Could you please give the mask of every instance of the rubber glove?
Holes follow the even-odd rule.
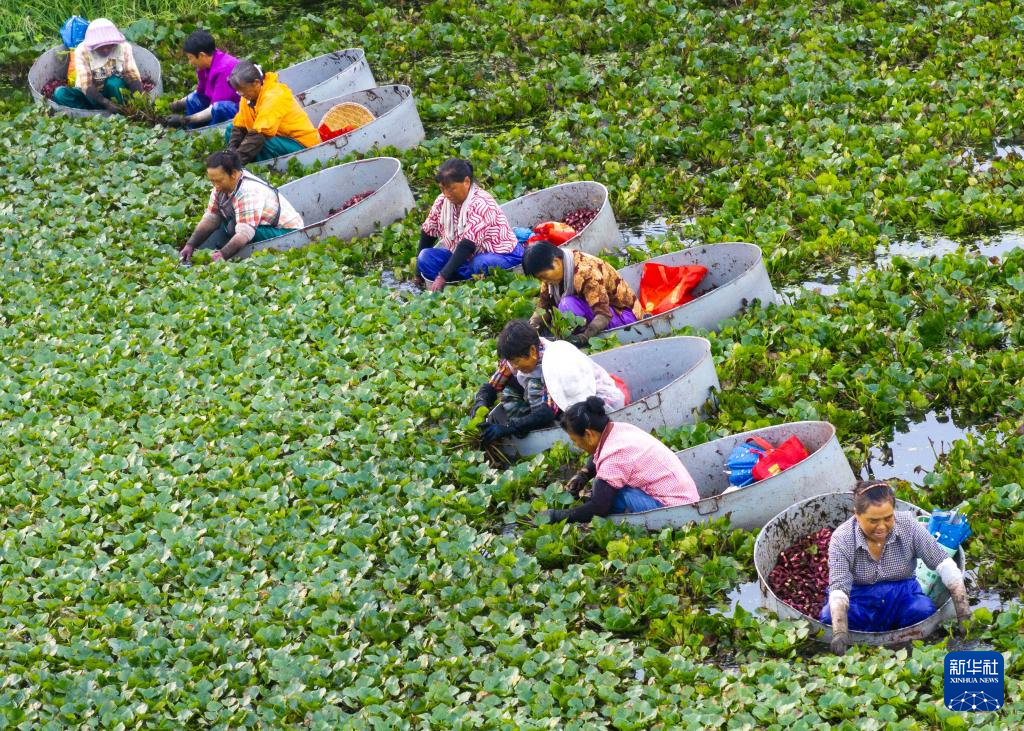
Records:
[[[486,444],[499,440],[511,434],[511,429],[507,426],[494,423],[488,423],[483,426],[482,433],[482,441]]]

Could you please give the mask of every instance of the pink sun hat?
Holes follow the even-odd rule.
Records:
[[[89,23],[82,44],[88,48],[96,48],[121,43],[126,40],[123,35],[113,22],[105,18],[98,18]]]

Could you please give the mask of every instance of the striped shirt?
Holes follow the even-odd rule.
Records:
[[[476,246],[476,253],[508,254],[514,250],[518,242],[505,214],[490,194],[478,187],[474,193],[465,217],[466,226],[461,237],[472,241]],[[442,221],[442,207],[446,199],[443,194],[435,199],[427,218],[422,226],[422,231],[429,236],[438,237],[440,245],[453,252],[459,243],[446,231]],[[455,212],[456,218],[462,214],[460,207],[456,207]]]
[[[617,490],[627,487],[638,488],[668,507],[692,503],[699,500],[699,494],[693,479],[676,455],[655,437],[638,427],[624,422],[611,422],[604,430],[593,458],[596,469],[595,479],[601,479]]]
[[[278,196],[273,188],[247,171],[243,171],[242,177],[234,192],[229,196],[220,193],[214,188],[211,193],[207,210],[207,214],[223,219],[218,203],[226,208],[230,206],[234,210],[236,232],[254,236],[256,228],[261,225],[273,225],[278,205]],[[285,229],[298,229],[303,227],[304,223],[302,218],[282,194],[280,198],[281,213],[275,227]]]
[[[915,515],[908,511],[896,511],[894,526],[887,539],[879,560],[875,560],[869,550],[867,540],[854,515],[833,531],[829,547],[829,591],[844,591],[848,596],[853,585],[868,585],[884,581],[899,581],[914,577],[917,559],[921,559],[932,570],[950,556],[928,532],[926,527],[917,521]]]

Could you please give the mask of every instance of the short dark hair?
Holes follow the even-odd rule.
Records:
[[[216,44],[212,35],[207,30],[199,29],[191,33],[185,40],[183,44],[183,51],[187,54],[197,56],[202,53],[212,56],[216,49]]]
[[[236,151],[232,150],[224,150],[212,153],[206,160],[206,169],[213,169],[220,168],[230,175],[237,171],[241,171],[243,167],[240,157]]]
[[[855,514],[862,514],[872,505],[881,505],[888,502],[895,507],[895,495],[891,486],[886,481],[858,481],[853,490]]]
[[[499,357],[506,360],[514,358],[521,358],[529,355],[531,347],[539,348],[541,343],[538,334],[526,319],[517,319],[507,323],[499,335],[497,341],[497,352]]]
[[[435,176],[435,181],[442,185],[447,185],[463,181],[467,178],[473,181],[473,171],[472,166],[468,161],[458,158],[450,158],[440,165]]]
[[[235,66],[230,75],[228,80],[231,87],[237,89],[240,84],[249,84],[263,80],[264,75],[260,67],[250,60],[240,60]]]
[[[602,433],[610,421],[607,415],[604,402],[599,396],[590,396],[584,401],[573,404],[566,411],[562,420],[562,426],[565,431],[577,436],[583,436],[588,429]]]
[[[535,277],[542,272],[552,269],[556,258],[562,258],[562,253],[560,249],[547,241],[538,241],[528,246],[522,260],[522,267],[525,275]]]

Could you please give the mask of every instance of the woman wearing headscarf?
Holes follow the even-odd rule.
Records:
[[[465,160],[452,158],[440,166],[435,178],[441,189],[421,230],[417,267],[420,274],[429,284],[430,292],[441,291],[448,282],[468,279],[494,268],[513,268],[522,262],[523,250],[505,215],[492,196],[480,187],[473,178],[472,166]]]
[[[74,51],[75,87],[63,86],[56,89],[52,97],[53,101],[64,106],[81,109],[102,110],[118,113],[126,91],[143,92],[143,85],[131,46],[114,23],[105,18],[99,18],[89,23],[84,38]]]

